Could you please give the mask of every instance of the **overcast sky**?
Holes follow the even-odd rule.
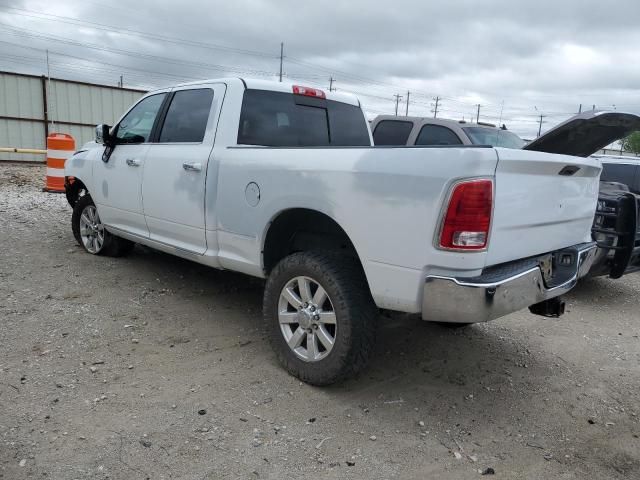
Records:
[[[116,85],[122,73],[125,86],[148,89],[189,80],[224,76],[277,77],[279,65],[280,42],[284,42],[284,71],[286,78],[311,86],[329,87],[329,77],[335,78],[334,88],[358,94],[369,116],[395,112],[394,94],[402,95],[400,110],[405,112],[406,91],[410,91],[409,114],[431,117],[435,97],[440,97],[438,117],[473,120],[479,103],[481,121],[506,123],[509,128],[527,139],[537,136],[539,116],[544,115],[543,132],[582,108],[615,109],[640,113],[640,0],[544,0],[528,1],[422,0],[386,2],[363,0],[330,3],[295,0],[172,1],[150,0],[98,0],[14,1],[0,0],[0,70],[45,74],[45,49],[49,50],[51,76]]]

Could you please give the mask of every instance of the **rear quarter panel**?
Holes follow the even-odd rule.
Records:
[[[497,159],[494,149],[428,148],[267,148],[238,147],[219,150],[214,154],[220,163],[217,199],[218,231],[221,265],[255,275],[262,275],[262,248],[269,223],[280,213],[291,208],[308,208],[322,212],[334,219],[347,233],[355,247],[365,270],[374,299],[379,307],[418,312],[422,285],[427,270],[440,274],[443,267],[449,271],[479,272],[485,264],[484,253],[465,254],[436,250],[433,244],[442,205],[450,184],[460,178],[493,175]],[[260,203],[253,208],[245,199],[245,189],[251,181],[260,187]]]

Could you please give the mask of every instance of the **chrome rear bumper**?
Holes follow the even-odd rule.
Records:
[[[596,252],[596,243],[592,242],[578,245],[552,254],[558,258],[572,258],[571,262],[562,266],[560,278],[552,278],[548,285],[536,258],[504,266],[493,271],[489,269],[477,278],[461,278],[437,276],[428,276],[424,287],[422,309],[422,319],[431,321],[461,323],[473,323],[489,321],[566,293],[574,287],[579,279],[587,274],[594,260]]]

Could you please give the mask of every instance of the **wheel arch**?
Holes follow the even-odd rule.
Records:
[[[357,259],[362,268],[363,265],[355,245],[346,231],[336,220],[326,213],[316,209],[308,208],[290,208],[281,210],[275,214],[267,224],[263,236],[261,254],[263,271],[267,275],[281,259],[292,253],[301,251],[322,250],[339,250],[350,253]]]
[[[73,176],[69,175],[71,176],[66,176],[64,181],[66,198],[70,206],[74,207],[80,197],[84,195],[90,193],[84,181],[78,177]]]

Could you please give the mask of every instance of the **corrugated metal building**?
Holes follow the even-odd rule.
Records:
[[[49,132],[67,133],[75,137],[77,147],[94,138],[96,125],[102,123],[112,125],[145,91],[52,78],[50,81],[44,77],[8,72],[0,72],[0,147],[46,149],[46,137]],[[0,153],[0,160],[17,160],[44,161],[42,155]]]

